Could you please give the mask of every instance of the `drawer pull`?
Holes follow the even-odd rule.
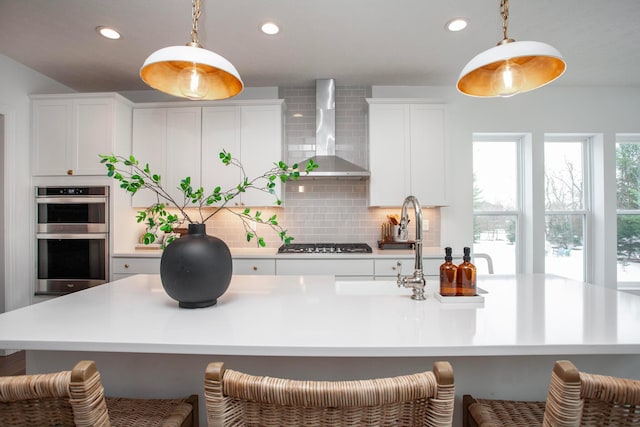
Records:
[[[253,271],[257,271],[258,269],[258,267],[257,266],[253,266]]]
[[[125,263],[124,266],[125,269],[128,269],[129,268],[129,264]]]

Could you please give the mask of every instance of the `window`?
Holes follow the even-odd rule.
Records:
[[[589,164],[587,160],[587,144],[585,140],[552,139],[547,137],[544,146],[545,251],[545,272],[582,281],[585,281],[585,241],[587,222],[588,205],[586,196],[588,192],[585,165]]]
[[[640,285],[640,136],[622,136],[617,136],[616,153],[617,206],[617,273],[618,281],[623,287],[631,284]]]
[[[520,146],[518,138],[474,135],[473,152],[474,241],[473,253],[485,253],[491,256],[495,274],[517,273],[518,236],[520,211]],[[483,273],[483,263],[477,262],[478,271]]]

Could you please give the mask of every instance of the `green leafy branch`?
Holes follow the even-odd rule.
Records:
[[[152,172],[148,164],[142,164],[132,155],[128,157],[113,155],[100,155],[101,162],[107,169],[107,175],[119,181],[121,188],[133,195],[144,188],[156,193],[157,202],[136,214],[137,221],[146,225],[147,231],[143,237],[144,244],[154,243],[160,231],[169,234],[166,244],[175,239],[174,229],[185,221],[191,223],[204,223],[221,211],[226,209],[241,219],[248,242],[255,238],[259,246],[265,246],[265,240],[255,232],[255,224],[263,224],[277,232],[283,244],[289,244],[293,239],[278,222],[276,215],[264,219],[260,211],[252,212],[247,208],[239,212],[230,209],[227,204],[236,197],[250,189],[266,192],[274,197],[276,206],[282,203],[275,191],[278,180],[283,183],[289,180],[297,180],[301,172],[297,163],[290,166],[281,161],[274,163],[272,168],[251,180],[247,175],[242,164],[224,149],[219,155],[221,161],[224,165],[238,167],[241,173],[240,182],[234,187],[224,190],[219,186],[215,186],[212,192],[206,194],[203,187],[193,188],[190,176],[182,179],[178,188],[182,195],[182,200],[179,204],[163,186],[161,175]],[[303,173],[309,173],[319,166],[310,159],[306,164]],[[199,215],[199,222],[190,217],[187,208],[197,208]],[[177,208],[183,218],[167,211],[171,207]],[[206,210],[203,208],[213,208],[212,212]]]

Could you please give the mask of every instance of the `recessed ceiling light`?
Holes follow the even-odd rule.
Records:
[[[265,22],[261,27],[262,32],[268,35],[274,35],[279,33],[279,28],[275,23],[271,22]]]
[[[96,31],[102,36],[109,39],[116,40],[121,38],[121,36],[119,32],[112,28],[103,26],[101,26],[96,28]]]
[[[464,18],[455,18],[449,21],[448,21],[445,27],[448,31],[455,32],[460,31],[466,28],[468,24],[468,20]]]

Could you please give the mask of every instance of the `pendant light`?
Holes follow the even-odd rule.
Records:
[[[211,51],[204,49],[199,43],[197,31],[201,0],[192,0],[193,27],[191,33],[191,41],[184,46],[173,46],[160,49],[151,54],[144,63],[140,71],[140,75],[143,81],[154,89],[176,96],[197,100],[216,100],[232,97],[240,93],[243,88],[243,83],[236,68],[225,58]]]
[[[477,97],[507,97],[526,92],[543,86],[553,81],[562,75],[566,69],[566,65],[560,52],[550,45],[541,42],[531,41],[517,42],[507,36],[508,16],[508,0],[501,0],[500,11],[503,23],[503,39],[495,46],[475,56],[463,69],[457,83],[458,90],[464,94]]]

